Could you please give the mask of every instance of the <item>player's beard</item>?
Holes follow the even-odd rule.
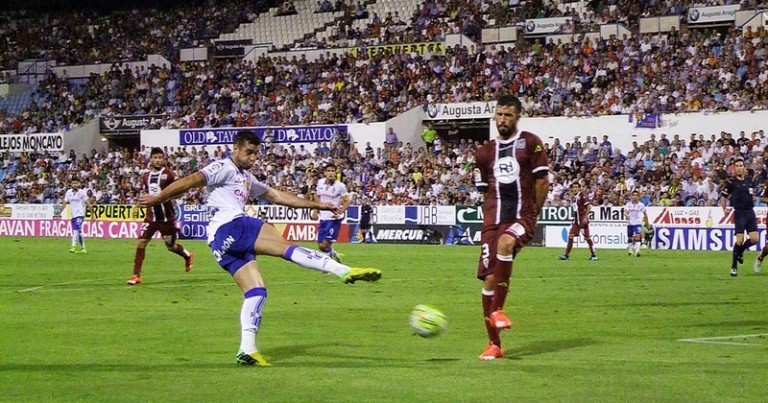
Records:
[[[497,128],[499,133],[499,137],[505,140],[509,139],[511,137],[515,130],[516,129],[511,126],[497,125]]]

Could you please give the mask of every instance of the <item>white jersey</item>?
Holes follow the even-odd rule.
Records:
[[[255,199],[268,191],[269,186],[257,180],[249,171],[238,168],[229,157],[212,163],[201,170],[206,180],[206,188],[208,192],[207,205],[210,218],[208,226],[208,244],[212,242],[219,227],[234,220],[234,219],[245,215],[245,203],[249,196]]]
[[[331,203],[333,206],[337,207],[341,206],[342,198],[348,196],[347,188],[342,182],[335,180],[332,184],[328,184],[328,180],[326,178],[322,178],[318,181],[316,194],[319,196],[321,202]],[[319,213],[319,220],[332,220],[337,219],[331,211],[321,210]]]
[[[71,213],[70,216],[72,218],[85,217],[85,210],[86,202],[88,198],[86,191],[82,189],[74,190],[75,189],[70,189],[66,192],[64,200],[70,204]]]
[[[646,208],[644,204],[640,202],[634,203],[629,201],[625,206],[627,213],[628,221],[628,225],[642,225],[643,218]]]

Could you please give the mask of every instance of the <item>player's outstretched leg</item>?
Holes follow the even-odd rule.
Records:
[[[284,259],[297,264],[303,267],[329,273],[332,273],[340,277],[345,284],[352,284],[358,281],[374,282],[379,280],[382,275],[381,271],[370,268],[354,268],[338,263],[329,256],[297,245],[290,245],[286,250],[283,256]]]

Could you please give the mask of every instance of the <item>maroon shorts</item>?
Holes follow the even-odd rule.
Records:
[[[139,239],[144,239],[148,240],[152,238],[156,232],[160,232],[163,237],[171,237],[171,244],[175,243],[177,237],[178,231],[175,221],[169,221],[167,222],[143,222],[141,227],[141,231]]]
[[[583,234],[584,238],[590,238],[589,226],[588,224],[586,225],[580,226],[574,223],[570,228],[569,233],[569,237],[576,237],[580,234],[579,233]]]
[[[536,217],[524,218],[516,221],[483,228],[481,235],[481,252],[478,265],[477,274],[477,278],[484,280],[488,275],[493,274],[493,264],[496,259],[497,249],[497,243],[500,236],[505,233],[513,236],[516,240],[516,244],[514,252],[516,254],[529,242],[532,240],[536,226]]]

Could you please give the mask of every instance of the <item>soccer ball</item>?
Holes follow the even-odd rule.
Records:
[[[414,333],[422,337],[427,338],[436,336],[440,334],[446,329],[447,323],[447,318],[440,310],[431,306],[420,304],[415,307],[411,312],[409,318],[409,324]]]

